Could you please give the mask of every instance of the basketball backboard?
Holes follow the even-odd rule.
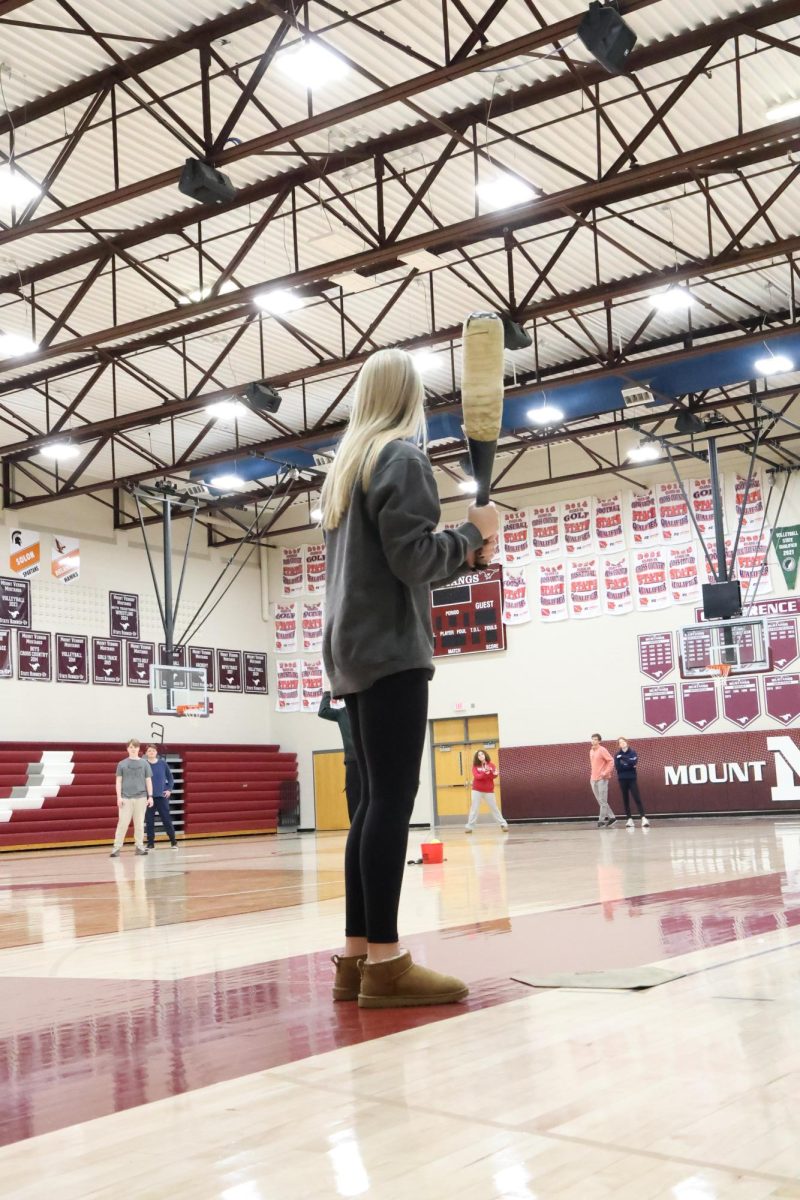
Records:
[[[153,715],[165,715],[183,717],[209,717],[209,708],[206,671],[204,667],[179,667],[163,665],[152,665],[150,672],[150,689],[148,695],[148,714]]]
[[[772,666],[766,621],[762,618],[737,618],[687,626],[678,630],[679,662],[681,676],[686,679],[708,678],[738,674],[748,674],[771,671]]]

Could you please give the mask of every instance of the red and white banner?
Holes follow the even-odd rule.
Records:
[[[591,498],[563,501],[560,507],[563,546],[568,555],[573,556],[586,553],[593,549],[593,532],[592,511],[593,503]]]
[[[13,576],[26,579],[36,576],[40,573],[41,561],[41,542],[40,533],[12,527],[9,532],[9,568]]]
[[[705,582],[712,583],[717,581],[719,567],[715,537],[710,534],[704,539],[703,543],[708,553],[708,558],[703,551],[703,546],[697,544],[697,552],[698,562],[705,574]],[[729,569],[733,547],[733,541],[732,537],[725,537],[725,546],[726,561]],[[712,562],[709,564],[709,557]]]
[[[598,549],[603,552],[617,551],[625,548],[625,532],[621,496],[618,494],[603,498],[594,497],[593,506],[593,530]]]
[[[325,543],[305,545],[305,567],[306,591],[310,594],[324,594],[326,586],[326,550]]]
[[[301,701],[301,661],[294,659],[276,661],[277,684],[276,693],[276,711],[285,713],[290,712],[299,712]]]
[[[763,482],[761,476],[755,471],[747,489],[747,477],[736,475],[734,485],[734,497],[737,528],[743,510],[744,510],[743,531],[758,532],[764,519],[764,503]]]
[[[546,559],[555,557],[563,553],[560,538],[560,529],[558,505],[534,506],[530,511],[531,536],[535,559]]]
[[[533,551],[530,528],[529,515],[527,510],[504,512],[502,523],[501,561],[508,566],[521,566],[533,562]]]
[[[693,528],[689,511],[689,507],[682,488],[676,480],[659,483],[657,492],[658,500],[659,526],[663,540],[671,545],[687,543],[692,540]]]
[[[651,488],[646,490],[629,494],[629,512],[632,540],[635,546],[652,544],[660,539],[660,530],[655,495]]]
[[[602,615],[602,607],[599,572],[599,560],[595,558],[575,560],[569,562],[569,595],[571,616],[577,619],[587,619]]]
[[[321,602],[303,602],[302,623],[302,651],[322,651],[324,609]]]
[[[538,587],[538,606],[540,619],[544,622],[553,622],[568,619],[567,590],[566,573],[564,561],[554,563],[542,563],[539,568]]]
[[[504,605],[503,610],[503,621],[505,625],[518,625],[530,622],[532,618],[529,606],[527,580],[526,572],[506,569],[504,573],[503,590]]]
[[[296,653],[298,641],[298,616],[296,603],[280,604],[275,604],[275,649],[277,653]]]
[[[669,583],[674,604],[698,603],[701,595],[701,581],[696,549],[693,543],[685,546],[672,546],[668,548]]]
[[[323,672],[321,658],[303,660],[301,668],[302,695],[301,702],[301,711],[308,713],[317,713],[321,703],[323,691]]]
[[[772,593],[773,589],[771,574],[768,560],[771,543],[771,529],[765,528],[760,539],[758,529],[754,532],[742,532],[737,553],[736,573],[741,583],[743,596],[747,595],[749,601]]]
[[[80,576],[80,543],[78,539],[62,537],[54,535],[51,550],[51,574],[54,579],[66,585],[76,582]]]
[[[282,595],[287,596],[302,594],[304,579],[303,546],[298,547],[282,547]]]
[[[605,611],[610,615],[624,615],[633,611],[633,596],[632,592],[629,560],[627,554],[622,556],[603,558],[601,568]]]
[[[700,478],[689,481],[688,487],[691,509],[700,532],[704,539],[708,536],[714,537],[714,518],[713,491],[710,478]],[[723,526],[724,524],[724,505],[723,507]]]
[[[636,594],[637,608],[642,611],[658,610],[668,607],[671,603],[666,557],[666,549],[654,547],[646,550],[636,550],[634,558],[634,569],[636,584]]]

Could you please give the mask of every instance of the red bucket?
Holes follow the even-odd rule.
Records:
[[[443,843],[439,841],[423,843],[421,849],[423,864],[437,864],[443,862]]]

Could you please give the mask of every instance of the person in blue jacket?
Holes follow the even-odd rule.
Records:
[[[146,758],[151,767],[153,788],[153,806],[147,809],[145,818],[147,847],[153,850],[155,835],[155,820],[156,812],[160,816],[164,830],[169,838],[172,849],[177,849],[177,839],[170,812],[169,799],[174,786],[174,780],[170,767],[164,758],[159,756],[157,747],[152,744],[147,747]]]
[[[629,744],[626,738],[622,737],[618,739],[618,749],[615,755],[614,762],[627,818],[626,826],[629,830],[634,828],[634,821],[631,815],[630,796],[632,795],[638,808],[641,819],[642,828],[649,827],[649,822],[645,814],[638,785],[637,774],[638,754]]]

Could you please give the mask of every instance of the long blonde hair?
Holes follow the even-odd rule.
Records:
[[[337,528],[349,505],[354,487],[358,482],[366,490],[369,486],[379,455],[386,445],[395,440],[414,437],[425,445],[424,387],[411,355],[399,349],[385,349],[375,353],[364,363],[357,382],[355,399],[349,422],[323,486],[321,497],[322,525],[326,531]]]

